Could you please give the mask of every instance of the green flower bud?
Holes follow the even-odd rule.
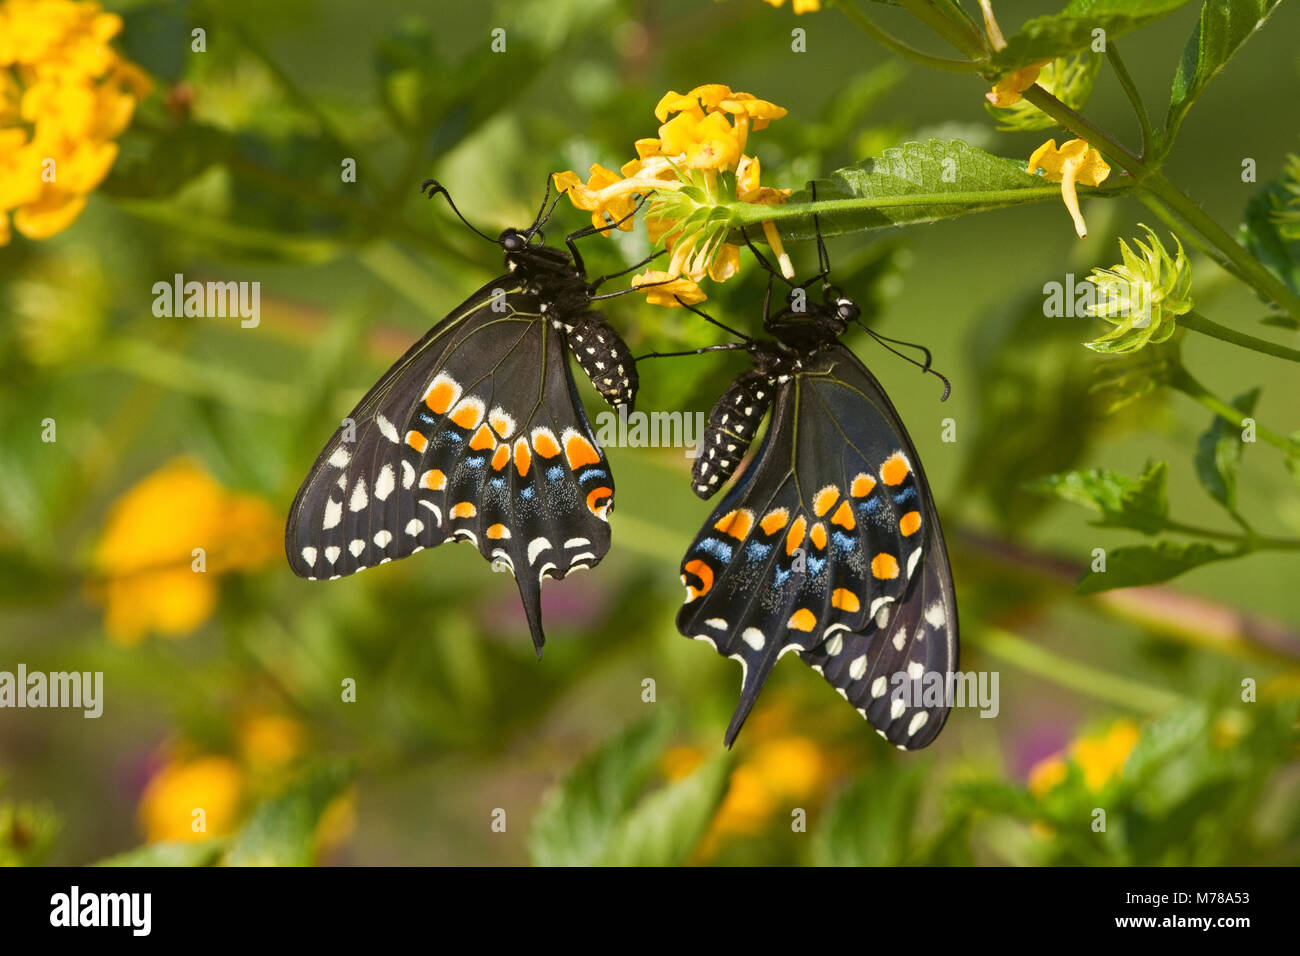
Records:
[[[1036,82],[1070,108],[1077,110],[1085,105],[1091,93],[1101,60],[1098,54],[1086,53],[1054,60],[1042,67]],[[1028,131],[1050,129],[1059,124],[1027,100],[1022,99],[1010,106],[997,108],[990,103],[985,104],[990,115],[1000,122],[999,129],[1006,131]]]
[[[1176,330],[1175,318],[1192,309],[1190,264],[1176,236],[1177,252],[1172,258],[1152,230],[1143,224],[1151,244],[1133,241],[1140,254],[1136,254],[1124,240],[1120,242],[1123,262],[1108,269],[1093,269],[1090,279],[1096,290],[1096,300],[1086,313],[1111,323],[1116,328],[1086,345],[1095,351],[1109,353],[1134,351],[1148,344],[1165,342]]]

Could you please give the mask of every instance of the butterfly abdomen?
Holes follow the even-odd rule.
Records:
[[[705,431],[703,445],[693,467],[692,488],[699,497],[707,500],[730,478],[743,458],[772,400],[776,382],[770,372],[752,368],[736,378],[715,405],[710,414]]]
[[[566,325],[570,349],[598,392],[613,407],[627,405],[630,412],[634,405],[638,384],[636,365],[627,346],[621,337],[598,312],[582,312]]]

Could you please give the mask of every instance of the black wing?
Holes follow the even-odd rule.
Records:
[[[708,641],[722,654],[742,662],[742,695],[725,737],[731,745],[776,660],[789,650],[798,652],[890,741],[908,750],[927,745],[941,729],[948,712],[948,697],[921,692],[939,680],[947,688],[958,661],[957,613],[947,554],[932,498],[915,450],[897,414],[876,380],[848,349],[837,346],[821,353],[806,369],[778,387],[771,422],[758,453],[689,548],[681,570],[688,597],[676,620],[682,635]]]
[[[613,479],[579,399],[568,363],[568,347],[563,327],[543,317],[540,300],[508,276],[479,291],[411,348],[374,386],[325,446],[293,502],[286,528],[286,551],[292,571],[305,578],[336,578],[435,546],[448,539],[472,541],[493,566],[515,574],[538,655],[544,642],[539,605],[541,580],[598,564],[609,548],[608,512],[613,508]]]

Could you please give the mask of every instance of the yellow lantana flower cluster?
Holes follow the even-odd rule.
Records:
[[[281,529],[270,503],[257,496],[231,493],[191,461],[180,459],[168,464],[131,488],[111,507],[104,533],[93,555],[97,581],[92,594],[105,605],[105,630],[115,642],[132,646],[150,632],[178,638],[194,630],[213,614],[218,596],[218,577],[223,573],[265,565],[279,556]]]
[[[1071,765],[1077,768],[1087,791],[1093,794],[1099,793],[1113,780],[1118,777],[1140,738],[1140,731],[1136,723],[1125,718],[1116,721],[1100,734],[1080,736],[1071,746],[1067,754],[1057,754],[1040,761],[1029,771],[1028,792],[1040,799],[1068,780]]]
[[[784,108],[720,84],[708,84],[682,94],[670,90],[655,108],[659,137],[636,140],[637,158],[623,165],[618,174],[597,163],[591,166],[587,183],[571,170],[553,174],[556,188],[566,193],[577,208],[591,212],[594,228],[607,231],[615,224],[624,231],[633,229],[632,214],[640,197],[654,196],[645,218],[651,242],[663,241],[671,257],[667,270],[649,270],[633,279],[633,287],[645,287],[650,303],[669,306],[698,303],[706,298],[698,283],[705,277],[724,282],[739,270],[739,247],[725,240],[731,228],[725,217],[709,216],[710,212],[733,202],[767,205],[783,203],[791,191],[761,186],[759,159],[746,153],[750,132],[760,130],[787,112]],[[783,265],[788,263],[773,225],[764,222],[764,231]]]
[[[137,103],[152,86],[147,74],[112,50],[109,41],[123,29],[120,16],[104,12],[98,3],[73,0],[0,0],[0,246],[11,241],[11,226],[30,239],[45,239],[63,230],[81,214],[88,194],[106,177],[119,152],[114,139],[130,124]]]

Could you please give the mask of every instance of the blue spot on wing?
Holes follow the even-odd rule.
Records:
[[[489,479],[489,484],[496,489],[500,489],[504,487],[506,482],[504,477],[497,476]]]
[[[752,563],[757,563],[765,559],[772,550],[772,545],[755,541],[750,543],[746,550],[746,556],[748,561]]]
[[[608,477],[608,472],[601,468],[595,467],[584,468],[577,478],[581,482],[585,482],[588,478],[595,477],[603,479]]]
[[[533,486],[529,485],[520,490],[520,497],[526,500],[531,500],[535,494],[535,490]]]
[[[697,550],[712,555],[725,564],[730,562],[733,554],[733,549],[720,539],[710,537],[700,541],[697,546]]]
[[[902,504],[909,504],[917,498],[917,490],[915,485],[909,483],[892,496],[896,502]]]
[[[815,557],[810,555],[806,559],[807,568],[811,577],[816,577],[824,567],[827,560],[823,557]]]
[[[838,549],[844,551],[852,551],[856,545],[856,538],[848,533],[838,530],[832,532],[832,541],[834,546]]]
[[[564,471],[563,467],[558,465],[554,465],[547,469],[546,474],[547,479],[551,481],[559,481],[563,477]]]

